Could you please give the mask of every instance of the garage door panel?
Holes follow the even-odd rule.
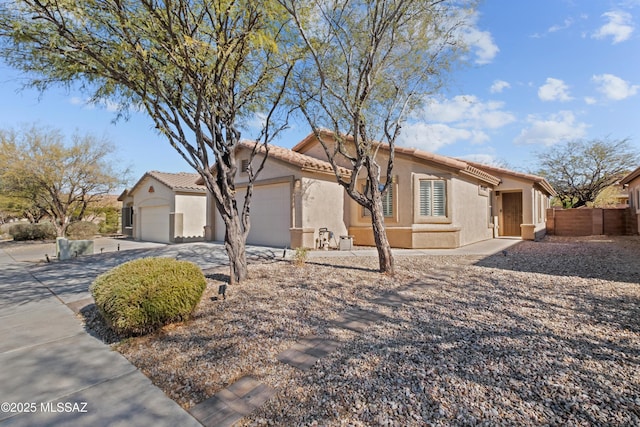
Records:
[[[161,206],[159,207],[144,207],[140,209],[140,216],[141,240],[148,241],[166,243],[170,242],[169,236],[170,232],[170,223],[169,206]]]
[[[290,214],[291,210],[290,195],[290,185],[287,183],[283,184],[261,186],[255,188],[251,203],[251,227],[247,241],[254,244],[277,246],[287,246],[290,242]]]
[[[251,228],[246,241],[250,244],[283,247],[289,245],[290,241],[291,208],[289,183],[255,186],[254,189],[250,209],[250,218]],[[215,239],[222,241],[225,235],[225,227],[220,215],[216,211],[215,224]],[[237,197],[238,208],[241,209],[244,202],[244,191],[239,191]]]

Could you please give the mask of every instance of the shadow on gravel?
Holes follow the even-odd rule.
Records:
[[[484,258],[475,264],[476,266],[502,269],[506,270],[562,276],[571,276],[634,283],[640,283],[640,265],[638,261],[640,254],[640,240],[612,240],[595,238],[591,240],[585,240],[573,242],[556,242],[544,240],[538,242],[524,241],[503,252]]]
[[[104,318],[100,313],[96,305],[92,303],[82,308],[79,313],[83,319],[85,331],[95,338],[96,338],[109,345],[120,342],[124,337],[120,336],[110,328]]]

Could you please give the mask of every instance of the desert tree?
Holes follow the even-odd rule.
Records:
[[[249,228],[249,206],[253,183],[261,168],[249,172],[250,181],[241,210],[236,200],[235,176],[237,169],[235,154],[244,124],[258,115],[263,118],[263,125],[255,140],[255,147],[266,145],[284,124],[283,115],[277,115],[277,107],[293,61],[284,57],[282,46],[287,38],[286,16],[278,2],[245,0],[87,0],[20,0],[0,3],[0,53],[9,64],[25,72],[29,79],[29,85],[42,90],[59,83],[85,89],[95,103],[110,101],[121,107],[119,116],[127,117],[132,111],[142,111],[152,119],[157,129],[202,178],[226,226],[225,246],[230,261],[232,282],[246,278],[247,270],[245,244]]]
[[[121,177],[126,176],[126,171],[116,170],[110,157],[114,152],[114,146],[108,141],[98,139],[90,135],[73,135],[69,143],[59,131],[52,129],[39,128],[34,125],[20,132],[10,131],[0,131],[0,188],[3,194],[25,202],[23,216],[32,216],[29,212],[37,212],[40,218],[44,215],[51,220],[59,237],[66,236],[67,227],[73,222],[83,220],[92,206],[97,204],[104,196],[112,192],[123,183]]]
[[[616,183],[627,173],[637,167],[640,160],[638,151],[633,148],[629,139],[621,139],[615,140],[604,138],[588,140],[573,140],[552,147],[547,150],[538,153],[539,164],[537,174],[547,179],[557,192],[557,196],[565,208],[575,208],[583,206],[595,201],[598,195],[606,188]]]
[[[298,62],[291,90],[291,99],[305,118],[333,166],[337,180],[351,198],[370,213],[372,226],[381,272],[393,273],[393,258],[384,223],[383,199],[391,186],[396,142],[403,123],[410,113],[441,87],[449,70],[464,49],[459,30],[472,6],[471,2],[432,0],[317,0],[306,2],[280,0],[291,16],[298,31],[302,59]],[[350,169],[350,174],[340,173],[340,166]]]

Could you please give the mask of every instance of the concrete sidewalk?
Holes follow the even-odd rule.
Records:
[[[125,261],[146,256],[163,256],[192,261],[204,269],[228,265],[223,244],[207,242],[167,245],[116,239],[98,240],[94,246],[96,254],[62,262],[54,260],[47,264],[45,254],[53,255],[56,244],[0,244],[0,405],[0,426],[82,426],[86,425],[133,426],[201,426],[194,417],[169,398],[121,355],[86,332],[74,313],[93,302],[88,287],[98,275]],[[519,242],[513,239],[495,239],[457,249],[445,250],[394,250],[395,256],[424,255],[493,255]],[[290,257],[295,251],[279,248],[247,247],[248,259],[254,260]],[[310,251],[309,257],[377,256],[375,249],[359,249],[351,251]]]
[[[76,294],[68,289],[81,288],[85,292],[98,271],[93,269],[85,270],[75,263],[54,263],[35,266],[18,262],[4,250],[0,250],[0,426],[146,426],[150,425],[169,426],[200,426],[199,422],[168,397],[122,356],[84,330],[74,313],[55,292],[62,290],[62,296],[71,299]],[[57,287],[52,288],[38,278],[48,274]]]
[[[504,238],[491,239],[452,249],[392,249],[393,256],[429,256],[434,255],[438,256],[445,255],[450,255],[490,256],[509,248],[522,241],[520,238]],[[377,257],[377,250],[374,248],[363,248],[362,247],[350,251],[330,250],[314,250],[308,252],[308,258],[340,257],[352,256],[361,257]],[[292,257],[296,250],[287,249],[287,257]]]

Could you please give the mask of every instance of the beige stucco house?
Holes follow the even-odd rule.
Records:
[[[543,178],[535,175],[513,171],[503,168],[484,165],[468,161],[466,162],[499,178],[501,182],[493,188],[492,199],[493,213],[497,230],[496,236],[519,236],[526,240],[534,240],[546,235],[546,209],[550,207],[550,197],[556,195],[555,189]]]
[[[332,167],[329,163],[285,148],[269,145],[268,158],[265,167],[254,186],[250,215],[251,227],[246,243],[282,247],[314,247],[321,226],[331,230],[335,236],[348,234],[347,206],[344,191],[336,183]],[[254,144],[250,142],[241,142],[237,151],[238,170],[236,178],[236,194],[238,206],[242,207],[248,179],[247,167]],[[225,226],[210,194],[207,205],[207,240],[224,241]],[[256,168],[264,156],[264,148],[258,152],[253,161]]]
[[[620,182],[623,187],[627,189],[628,195],[628,202],[631,213],[635,215],[635,219],[637,223],[637,227],[634,227],[634,230],[640,230],[640,167],[639,167],[623,178]]]
[[[392,184],[384,200],[385,225],[391,246],[399,248],[454,248],[500,236],[515,236],[533,240],[544,234],[546,209],[549,205],[549,197],[556,193],[543,178],[499,168],[490,167],[410,148],[396,147]],[[337,247],[341,236],[351,236],[355,245],[373,246],[374,242],[369,214],[346,195],[345,191],[336,182],[333,171],[318,140],[311,134],[291,149],[270,145],[267,162],[255,185],[251,206],[251,228],[247,243],[287,247],[318,247],[326,235],[319,231],[326,228],[333,237],[328,243]],[[236,156],[239,164],[237,177],[238,201],[241,205],[247,180],[246,169],[253,143],[242,143]],[[224,225],[210,196],[207,205],[207,240],[224,240]],[[377,160],[383,164],[389,151],[382,145]],[[253,162],[260,162],[265,152],[260,151]],[[348,175],[346,168],[342,173]]]
[[[206,222],[206,206],[207,198],[205,186],[196,184],[199,175],[192,173],[168,173],[152,171],[144,174],[132,188],[123,192],[118,199],[123,203],[122,215],[123,233],[132,237],[137,240],[170,243],[204,240],[204,229]]]

